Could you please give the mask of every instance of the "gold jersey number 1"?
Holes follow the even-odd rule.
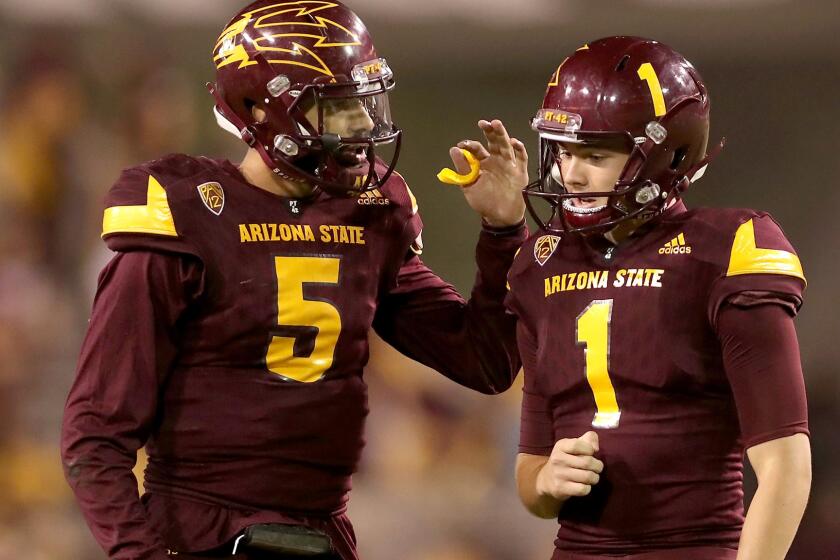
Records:
[[[576,318],[576,343],[584,347],[585,365],[585,375],[594,396],[596,408],[592,426],[596,428],[618,428],[621,413],[617,401],[616,394],[609,375],[610,328],[613,300],[593,300]]]
[[[291,380],[302,382],[313,382],[319,380],[332,365],[335,351],[341,329],[341,318],[335,306],[327,301],[307,299],[303,293],[304,284],[338,285],[340,259],[331,257],[289,257],[277,256],[275,260],[277,283],[277,303],[278,315],[277,322],[279,326],[308,327],[316,329],[313,349],[308,357],[294,356],[294,348],[297,336],[273,336],[266,355],[266,365],[269,371]]]

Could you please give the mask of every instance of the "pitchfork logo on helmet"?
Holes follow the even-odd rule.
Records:
[[[539,179],[525,188],[526,200],[530,213],[543,229],[552,232],[605,233],[620,223],[632,219],[644,221],[660,213],[694,181],[700,178],[709,162],[722,146],[722,142],[710,154],[706,153],[709,130],[709,98],[703,81],[696,69],[681,55],[663,43],[635,37],[609,37],[585,44],[562,62],[549,79],[542,105],[530,123],[541,139]],[[601,142],[624,144],[630,156],[613,189],[607,192],[586,192],[587,197],[606,198],[608,202],[600,207],[576,208],[572,200],[580,196],[565,189],[559,160],[563,143],[596,145]],[[549,216],[537,209],[538,200],[548,204]]]
[[[375,189],[383,184],[394,170],[399,152],[401,132],[392,122],[388,93],[394,86],[393,73],[384,58],[378,57],[366,28],[358,16],[340,2],[311,0],[284,2],[260,0],[244,8],[225,26],[214,47],[213,58],[216,69],[216,83],[207,85],[216,100],[215,111],[220,126],[243,140],[259,152],[266,164],[278,174],[290,180],[307,182],[335,193],[357,193]],[[389,144],[393,152],[388,163],[379,152]]]
[[[334,2],[304,0],[296,2],[288,2],[267,5],[244,14],[224,31],[217,42],[214,60],[218,68],[238,62],[238,70],[257,63],[242,44],[242,35],[251,24],[254,29],[263,31],[262,35],[252,38],[253,46],[271,64],[299,65],[332,77],[332,71],[314,49],[332,47],[361,46],[358,36],[335,21],[315,14],[321,11],[339,6]],[[296,32],[288,32],[291,27],[303,30]]]

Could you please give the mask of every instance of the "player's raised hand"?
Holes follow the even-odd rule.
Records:
[[[592,430],[577,438],[562,439],[557,441],[548,460],[538,474],[536,483],[537,491],[540,495],[549,495],[559,500],[564,501],[570,497],[587,495],[591,492],[592,486],[598,483],[604,466],[603,462],[593,456],[599,449],[598,434]]]
[[[450,155],[456,171],[463,176],[470,176],[471,167],[461,150],[467,150],[479,164],[479,173],[473,182],[464,185],[463,191],[468,204],[485,219],[488,224],[494,226],[505,226],[517,224],[524,216],[525,206],[521,191],[528,183],[528,157],[524,144],[518,140],[510,138],[502,122],[498,120],[479,120],[478,125],[483,133],[487,144],[486,148],[480,141],[464,140],[455,147],[450,148]]]

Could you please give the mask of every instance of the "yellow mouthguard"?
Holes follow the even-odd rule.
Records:
[[[470,171],[466,174],[460,174],[449,168],[442,169],[437,175],[438,180],[443,183],[464,187],[469,186],[477,180],[480,170],[480,164],[469,150],[461,149],[461,151],[470,166]]]

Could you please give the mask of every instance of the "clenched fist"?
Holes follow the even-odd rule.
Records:
[[[547,461],[537,475],[536,488],[539,495],[552,497],[563,502],[570,497],[587,495],[591,492],[592,486],[598,483],[604,466],[603,462],[593,456],[599,449],[598,435],[595,431],[590,431],[577,438],[563,439],[556,442]]]

